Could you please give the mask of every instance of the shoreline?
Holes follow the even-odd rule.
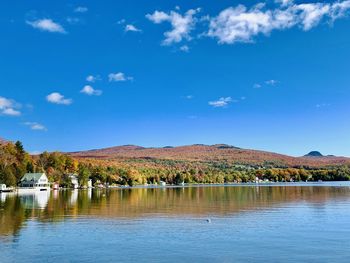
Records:
[[[105,188],[101,188],[97,187],[81,189],[62,188],[58,190],[86,190],[93,189],[98,190],[121,189],[157,189],[186,188],[217,187],[239,187],[241,186],[246,187],[253,186],[257,187],[278,186],[307,186],[337,186],[338,183],[339,186],[350,187],[350,181],[325,181],[321,182],[277,182],[255,183],[236,183],[214,184],[216,183],[210,184],[196,184],[174,185],[167,185],[163,186],[157,185],[147,185],[125,186],[112,186]]]
[[[157,185],[147,185],[125,186],[111,186],[107,187],[77,188],[78,189],[69,188],[49,189],[46,191],[36,191],[20,192],[16,187],[11,191],[0,191],[0,194],[26,194],[24,195],[55,191],[76,191],[99,190],[111,190],[118,189],[116,190],[133,189],[168,189],[191,188],[198,188],[221,187],[308,187],[312,186],[325,187],[329,186],[340,187],[350,187],[350,181],[323,181],[321,182],[272,182],[250,183],[241,183],[207,184],[196,184],[174,185],[167,185],[163,186]]]

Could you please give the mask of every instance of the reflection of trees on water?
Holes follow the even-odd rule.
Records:
[[[80,216],[108,218],[120,218],[129,219],[159,214],[170,216],[205,216],[209,214],[215,214],[224,216],[245,211],[252,211],[258,209],[267,209],[271,207],[287,205],[304,201],[310,206],[320,208],[330,201],[350,200],[350,192],[349,187],[287,186],[261,187],[251,186],[220,187],[193,187],[161,189],[160,188],[150,189],[143,188],[135,189],[93,190],[53,191],[24,196],[11,194],[0,196],[0,237],[16,235],[28,218],[45,222],[59,222],[66,219]]]

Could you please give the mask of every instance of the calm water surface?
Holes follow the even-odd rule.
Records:
[[[350,256],[350,183],[337,182],[332,183],[249,186],[218,186],[173,188],[55,191],[30,195],[0,194],[0,262],[241,262],[349,262]]]

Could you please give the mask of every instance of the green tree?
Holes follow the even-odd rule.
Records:
[[[182,184],[184,181],[184,177],[183,173],[177,172],[175,177],[174,179],[174,183],[178,185]]]
[[[87,166],[83,164],[79,164],[78,167],[78,176],[79,184],[82,186],[86,186],[88,181],[91,174],[91,173]]]

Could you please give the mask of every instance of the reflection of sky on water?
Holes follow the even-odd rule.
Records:
[[[114,189],[110,190],[67,190],[38,193],[27,195],[5,194],[0,197],[0,262],[41,262],[70,262],[74,261],[95,262],[168,262],[331,262],[347,262],[350,255],[350,227],[348,223],[350,216],[350,183],[343,183],[340,188],[338,184],[312,185],[241,186],[227,187],[222,186],[167,188]]]
[[[29,220],[44,223],[61,222],[72,219],[82,220],[82,218],[102,220],[136,220],[148,218],[181,218],[188,217],[205,219],[209,217],[238,217],[239,215],[265,212],[271,215],[276,209],[283,208],[294,209],[297,205],[299,210],[294,210],[295,213],[315,214],[319,213],[321,218],[325,216],[325,212],[333,208],[350,202],[350,183],[341,183],[337,182],[323,185],[301,185],[295,184],[268,186],[259,186],[255,185],[245,186],[221,186],[166,188],[113,189],[109,190],[92,189],[82,190],[65,190],[16,195],[12,193],[1,193],[0,199],[0,237],[17,235],[24,227]]]

